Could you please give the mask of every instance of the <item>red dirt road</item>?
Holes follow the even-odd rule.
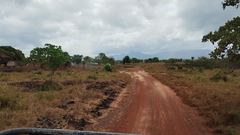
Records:
[[[118,132],[121,133],[129,133],[149,135],[203,135],[210,134],[208,130],[202,124],[202,119],[198,117],[196,111],[192,108],[183,104],[181,100],[176,95],[174,92],[144,71],[139,69],[135,69],[131,74],[133,80],[131,90],[134,93],[129,103],[120,111],[118,110],[114,117],[119,117],[117,118],[109,118],[114,122],[110,122],[111,126],[110,130],[105,129],[104,131]]]

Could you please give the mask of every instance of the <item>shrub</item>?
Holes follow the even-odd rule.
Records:
[[[210,80],[215,81],[217,81],[222,78],[221,75],[221,70],[219,69],[217,73],[210,78]]]
[[[167,69],[171,70],[175,70],[175,67],[173,66],[167,66]]]
[[[90,75],[86,78],[89,79],[97,80],[97,77],[94,75]]]
[[[202,73],[204,69],[204,67],[198,67],[198,71]]]
[[[42,71],[38,70],[40,71],[36,71],[32,73],[35,75],[39,75],[42,74]]]
[[[104,70],[110,72],[112,72],[113,68],[111,64],[109,63],[108,63],[104,65]]]

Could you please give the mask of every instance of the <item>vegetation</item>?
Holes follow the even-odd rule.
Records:
[[[91,115],[91,110],[97,106],[102,100],[106,98],[105,90],[101,88],[113,89],[117,92],[121,92],[121,89],[115,89],[121,85],[130,81],[130,77],[126,74],[115,72],[104,72],[100,70],[82,70],[79,68],[68,68],[65,70],[56,70],[57,75],[53,76],[53,86],[45,85],[44,80],[49,77],[48,71],[40,70],[29,72],[12,72],[8,73],[4,72],[0,72],[0,130],[10,129],[16,127],[35,127],[50,126],[53,128],[74,128],[79,130],[83,130],[79,126],[79,122],[84,120],[90,123],[94,123],[95,116]],[[94,130],[95,128],[90,125],[83,128],[86,130]],[[95,89],[86,89],[91,87]],[[101,111],[97,113],[102,113]]]
[[[222,2],[223,8],[224,9],[228,6],[233,6],[237,8],[239,7],[240,0],[224,0],[224,2]]]
[[[104,70],[110,72],[114,71],[113,70],[113,68],[111,64],[109,63],[108,63],[104,65]]]
[[[125,56],[122,61],[124,63],[122,64],[131,63],[131,60],[129,56]]]
[[[78,65],[82,63],[83,55],[73,55],[71,58],[71,60],[72,62],[77,64]]]
[[[205,42],[210,41],[212,44],[217,43],[217,46],[215,46],[215,50],[210,54],[211,57],[216,59],[219,58],[223,59],[224,58],[228,58],[228,60],[233,62],[240,61],[240,35],[239,37],[240,29],[240,17],[236,17],[232,19],[234,20],[229,21],[219,28],[218,31],[208,33],[207,35],[203,36],[202,41],[203,42]],[[240,2],[239,0],[225,0],[222,4],[224,10],[226,7],[227,6],[236,6],[238,9],[238,5]]]
[[[6,66],[9,60],[10,61],[15,61],[19,63],[19,64],[23,63],[23,65],[26,61],[26,59],[23,53],[21,53],[23,52],[10,46],[0,46],[0,64],[4,64]]]
[[[189,105],[196,108],[201,116],[203,116],[206,120],[206,125],[213,128],[214,132],[228,135],[231,134],[240,134],[239,126],[240,126],[240,90],[240,68],[232,72],[229,70],[228,65],[223,63],[228,63],[228,60],[216,60],[206,59],[201,57],[199,60],[194,60],[192,65],[188,65],[182,62],[178,62],[171,66],[163,63],[156,63],[140,64],[146,71],[151,73],[152,75],[163,83],[171,87],[184,102]],[[215,68],[213,64],[210,68],[206,68],[213,63],[217,63]],[[181,65],[182,69],[177,68]]]
[[[69,60],[69,56],[68,54],[63,52],[60,46],[56,46],[51,44],[45,44],[46,47],[42,48],[38,48],[38,47],[32,50],[30,54],[30,59],[31,57],[32,62],[40,63],[45,66],[45,67],[50,69],[50,82],[52,82],[52,77],[55,71],[63,64],[67,63]]]

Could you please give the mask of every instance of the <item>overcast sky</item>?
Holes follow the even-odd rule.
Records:
[[[216,30],[227,21],[232,19],[240,14],[240,10],[230,6],[223,11],[221,3],[224,0],[0,0],[0,45],[9,45],[21,50],[28,57],[31,50],[36,47],[43,47],[45,43],[49,43],[62,46],[62,49],[71,55],[76,54],[95,56],[101,52],[110,55],[126,53],[133,51],[141,52],[149,54],[174,50],[201,49],[213,49],[213,45],[201,42],[202,36],[213,30]]]

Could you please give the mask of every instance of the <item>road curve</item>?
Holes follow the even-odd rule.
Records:
[[[203,126],[199,117],[193,109],[188,106],[184,105],[174,92],[144,71],[138,68],[137,68],[131,74],[133,81],[134,89],[132,89],[135,93],[131,101],[122,114],[119,119],[115,121],[112,127],[112,132],[131,133],[143,134],[148,135],[205,135],[210,134],[208,130]]]

